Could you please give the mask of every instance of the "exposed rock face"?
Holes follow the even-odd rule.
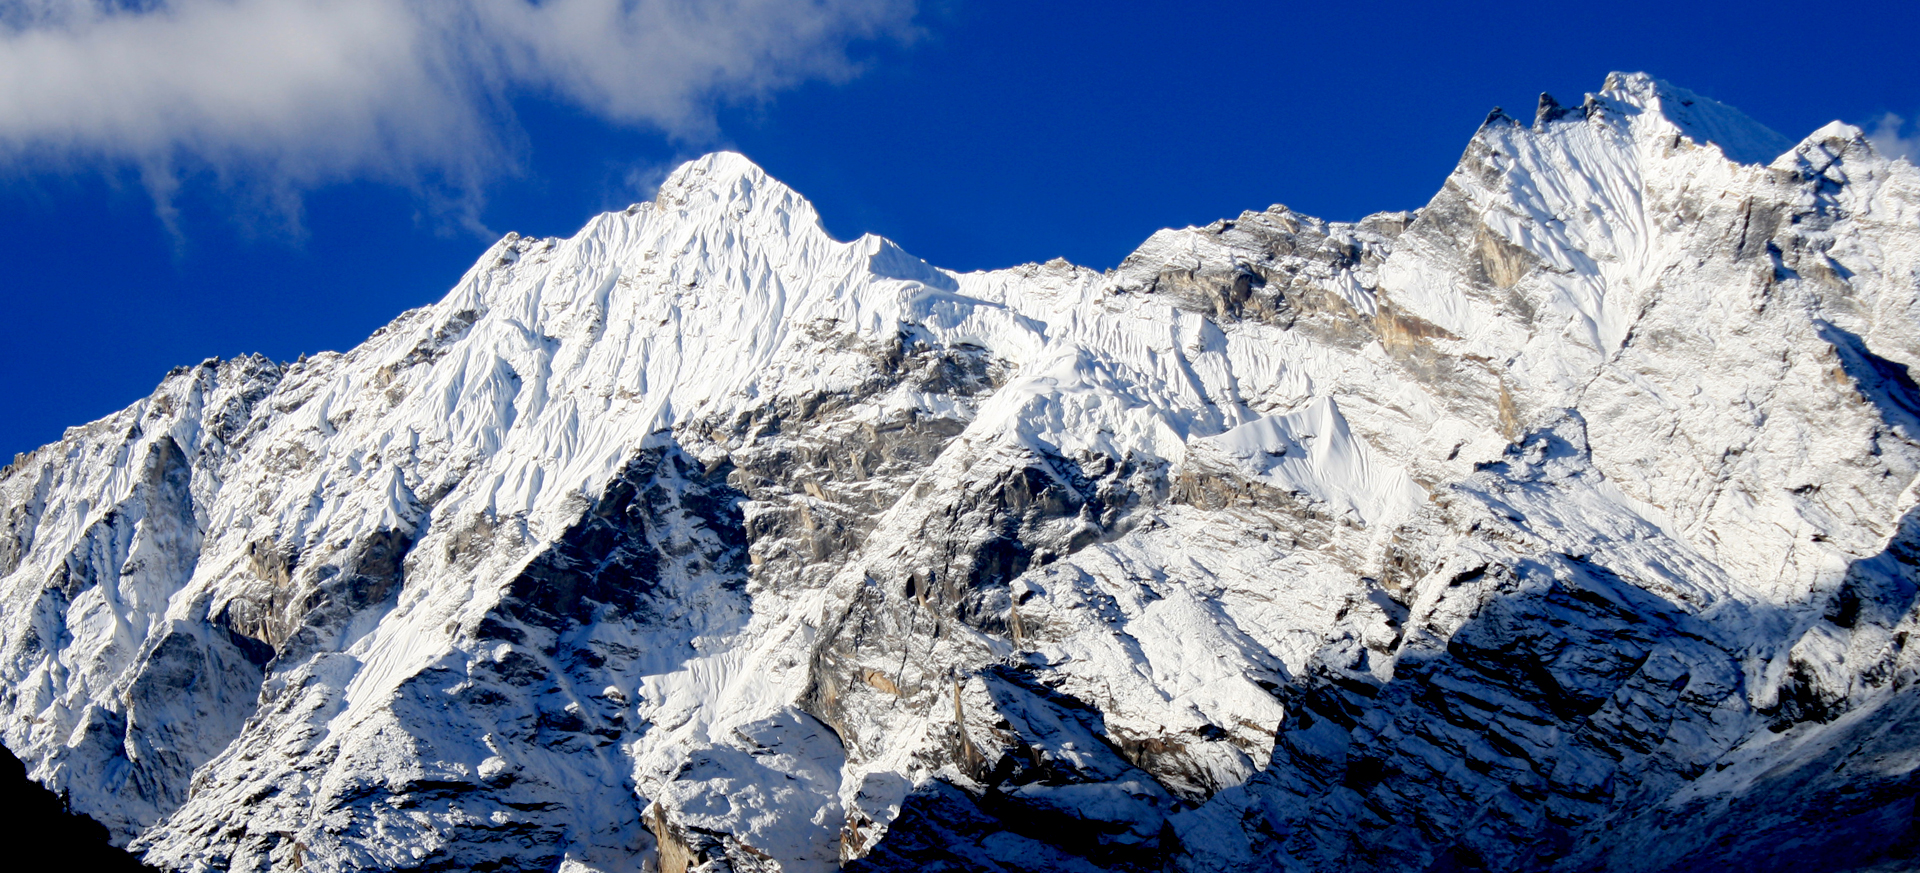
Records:
[[[180,870],[1353,870],[1616,870],[1866,868],[1917,853],[1920,551],[1920,172],[1833,124],[1795,146],[1721,105],[1642,76],[1616,76],[1577,108],[1543,97],[1532,127],[1493,114],[1424,209],[1338,225],[1274,209],[1159,235],[1107,275],[1057,263],[962,275],[934,269],[880,239],[830,240],[807,203],[737,155],[710,155],[677,171],[654,202],[597,218],[572,240],[503,239],[441,304],[408,313],[355,349],[280,366],[255,357],[175,370],[152,397],[17,460],[0,475],[0,739],[153,865]]]

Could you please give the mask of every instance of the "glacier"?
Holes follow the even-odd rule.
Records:
[[[1795,143],[1712,100],[1642,74],[1615,74],[1576,107],[1543,96],[1531,123],[1491,113],[1434,199],[1419,210],[1330,223],[1279,207],[1153,236],[1110,272],[1055,261],[971,274],[939,270],[875,235],[837,242],[808,202],[738,154],[714,153],[677,169],[650,202],[596,217],[571,239],[500,239],[439,303],[405,313],[354,349],[281,363],[254,356],[176,368],[148,398],[13,460],[0,481],[0,742],[150,864],[176,871],[519,870],[600,871],[1403,870],[1894,870],[1920,856],[1920,657],[1906,645],[1920,619],[1920,175],[1837,122]]]

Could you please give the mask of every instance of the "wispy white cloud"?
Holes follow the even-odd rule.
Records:
[[[1911,133],[1904,133],[1908,126],[1905,119],[1889,111],[1879,119],[1867,138],[1877,151],[1888,157],[1903,157],[1913,163],[1920,164],[1920,125]]]
[[[19,0],[0,0],[0,160],[18,166],[105,164],[136,167],[163,210],[182,173],[204,173],[292,210],[305,189],[345,179],[376,179],[473,200],[489,178],[512,170],[521,138],[508,106],[515,95],[536,94],[566,101],[611,122],[650,127],[684,141],[711,137],[715,108],[724,101],[757,99],[806,80],[843,78],[856,72],[847,51],[856,40],[904,36],[913,13],[912,0]]]

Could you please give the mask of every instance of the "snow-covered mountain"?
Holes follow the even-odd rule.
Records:
[[[833,241],[807,202],[738,155],[714,154],[679,168],[652,202],[595,218],[571,240],[502,239],[439,304],[406,313],[354,350],[282,364],[251,357],[175,369],[150,397],[14,461],[0,478],[0,740],[153,865],[180,870],[1159,870],[1746,870],[1896,866],[1920,853],[1920,655],[1910,648],[1920,576],[1920,172],[1835,123],[1794,144],[1722,105],[1642,75],[1616,75],[1577,108],[1543,100],[1531,125],[1494,112],[1428,207],[1342,225],[1277,208],[1160,234],[1107,274],[1056,262],[967,275],[936,269],[878,237]]]

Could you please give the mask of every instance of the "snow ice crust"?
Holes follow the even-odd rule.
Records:
[[[1835,124],[1793,145],[1729,108],[1642,75],[1616,75],[1577,108],[1544,102],[1533,125],[1493,115],[1427,208],[1340,225],[1273,208],[1202,228],[1162,231],[1106,274],[1059,262],[963,275],[931,267],[879,237],[833,241],[807,202],[737,154],[714,154],[680,167],[651,202],[597,217],[570,240],[505,237],[438,304],[406,313],[354,350],[281,364],[250,357],[175,370],[151,397],[19,459],[0,476],[0,736],[33,770],[160,867],[183,870],[532,869],[906,869],[940,858],[964,868],[1373,869],[1473,856],[1496,868],[1681,866],[1730,827],[1779,849],[1810,801],[1853,783],[1912,797],[1913,553],[1920,414],[1920,174]],[[1852,809],[1832,839],[1882,827],[1881,806]]]

